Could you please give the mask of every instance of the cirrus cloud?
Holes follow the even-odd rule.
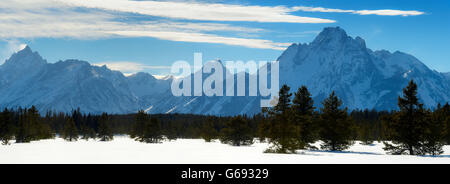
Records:
[[[0,3],[0,38],[7,39],[32,38],[62,38],[91,39],[115,37],[150,37],[165,40],[204,43],[212,43],[223,44],[253,48],[261,48],[282,50],[284,43],[278,43],[262,39],[255,39],[241,38],[233,36],[219,36],[209,32],[236,32],[240,33],[253,34],[264,31],[263,29],[246,27],[220,23],[188,22],[182,22],[167,20],[141,21],[121,21],[120,18],[127,17],[127,14],[123,14],[94,9],[87,9],[82,11],[57,0],[2,0]]]
[[[404,11],[404,10],[383,9],[379,10],[351,10],[337,9],[318,7],[314,7],[298,6],[293,8],[301,11],[310,12],[316,12],[337,13],[350,13],[362,15],[370,15],[391,16],[415,16],[425,14],[424,12],[413,10]]]
[[[170,66],[148,65],[136,62],[124,61],[106,61],[108,62],[103,62],[93,63],[93,65],[98,66],[102,66],[106,65],[109,69],[113,70],[120,71],[127,74],[131,73],[135,73],[144,71],[148,69],[168,70],[172,67]]]
[[[240,21],[263,22],[275,22],[298,23],[334,23],[334,20],[310,17],[303,17],[290,14],[291,13],[297,11],[297,9],[283,6],[252,6],[225,4],[213,3],[183,2],[157,1],[145,1],[123,0],[110,0],[106,3],[102,0],[58,0],[58,1],[74,7],[96,8],[99,9],[124,12],[135,13],[146,15],[179,19],[218,21]]]
[[[269,40],[255,39],[240,38],[230,37],[226,37],[209,34],[197,33],[175,32],[165,32],[157,31],[159,32],[151,31],[114,31],[108,33],[115,34],[120,36],[133,37],[152,37],[165,40],[177,41],[186,42],[195,42],[199,43],[203,42],[212,43],[224,44],[228,45],[243,46],[251,48],[270,49],[279,50],[283,50],[292,43],[279,43],[273,42]]]
[[[246,5],[197,2],[149,1],[120,0],[0,0],[0,39],[64,38],[87,39],[92,39],[116,37],[150,37],[158,39],[183,42],[208,43],[221,44],[261,49],[283,50],[290,44],[259,38],[259,33],[267,30],[236,25],[235,21],[260,22],[305,23],[334,23],[335,20],[311,17],[298,16],[291,13],[298,11],[317,12],[331,12],[348,13],[364,15],[414,16],[423,14],[423,12],[417,11],[385,10],[347,10],[316,7],[294,6],[295,7]],[[135,14],[145,17],[144,19],[135,19]],[[228,22],[226,23],[213,23],[209,21]],[[222,32],[232,33],[224,36]]]

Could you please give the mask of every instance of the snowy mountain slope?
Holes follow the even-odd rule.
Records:
[[[450,82],[441,74],[431,70],[413,56],[400,52],[376,51],[374,52],[367,48],[363,39],[359,37],[353,38],[347,35],[343,29],[338,27],[334,28],[325,28],[316,38],[311,44],[294,44],[287,49],[279,58],[281,75],[280,80],[286,83],[295,89],[302,85],[306,85],[313,95],[317,106],[333,89],[343,100],[345,105],[352,109],[360,108],[392,109],[396,109],[396,101],[398,96],[409,80],[414,79],[418,84],[420,97],[427,106],[434,106],[439,102],[443,103],[449,101],[450,97]]]
[[[26,47],[21,51],[12,55],[8,60],[6,60],[4,64],[0,65],[0,90],[8,87],[20,81],[27,80],[27,78],[33,75],[48,63],[36,52],[32,52],[30,48]]]
[[[223,80],[224,78],[223,96],[207,96],[203,91],[201,96],[184,96],[174,97],[170,91],[162,96],[162,100],[149,111],[151,113],[185,113],[204,114],[225,115],[248,114],[255,114],[261,111],[259,102],[260,96],[249,96],[248,85],[245,90],[245,96],[226,96],[226,84],[225,80],[230,71],[226,67],[222,65],[223,69]],[[234,94],[237,94],[237,77],[232,75],[234,79],[226,79],[229,80],[234,80]],[[202,76],[202,81],[203,81],[213,74],[203,73]],[[248,84],[250,75],[248,73],[244,73],[245,77],[245,83]],[[191,74],[190,77],[193,82],[195,74]],[[194,90],[192,86],[191,94],[194,94]]]
[[[105,66],[101,67],[93,66],[86,62],[75,60],[60,61],[52,64],[46,62],[37,52],[33,52],[28,47],[12,56],[0,68],[0,107],[28,107],[35,104],[41,111],[54,110],[67,112],[78,107],[83,111],[94,113],[106,112],[111,113],[126,113],[135,112],[139,109],[145,110],[150,113],[188,113],[221,115],[254,114],[260,112],[260,96],[249,96],[248,85],[246,87],[246,96],[185,96],[175,97],[171,92],[171,84],[174,78],[170,77],[158,79],[147,73],[139,73],[126,77],[118,71],[112,71]],[[306,85],[310,91],[317,106],[334,90],[349,109],[361,109],[365,108],[383,110],[396,109],[397,99],[409,80],[414,79],[418,84],[420,98],[427,108],[450,101],[450,73],[441,73],[431,70],[416,58],[408,54],[397,51],[393,53],[385,50],[373,51],[367,48],[364,40],[360,37],[352,38],[342,29],[338,27],[330,27],[323,30],[310,44],[293,44],[285,50],[277,60],[280,67],[280,85],[287,84],[291,87],[291,92],[295,92],[300,85]],[[235,94],[237,89],[237,78],[233,76]],[[246,85],[251,77],[257,77],[246,73]],[[203,73],[203,81],[211,74]],[[224,80],[228,71],[224,69],[223,74]]]
[[[27,107],[34,105],[40,110],[44,112],[50,110],[54,110],[67,112],[79,107],[86,112],[99,113],[103,112],[114,113],[120,113],[133,112],[138,109],[137,100],[132,94],[128,87],[128,83],[127,79],[122,73],[110,70],[105,67],[99,67],[93,66],[86,62],[75,60],[60,61],[53,64],[46,63],[44,60],[40,60],[37,53],[32,53],[30,48],[28,47],[23,50],[13,55],[5,64],[0,67],[1,72],[0,77],[5,80],[0,88],[0,106],[5,107]]]
[[[449,81],[450,79],[450,72],[446,72],[448,73],[442,73]]]
[[[147,73],[140,72],[127,77],[127,81],[130,89],[133,94],[138,100],[138,108],[148,112],[156,106],[154,105],[160,103],[168,98],[173,98],[173,95],[165,97],[167,94],[171,94],[170,90],[170,86],[173,79],[174,78],[168,77],[161,79],[157,79],[153,76]]]
[[[300,85],[306,85],[312,94],[317,106],[321,106],[321,102],[334,90],[349,109],[362,109],[366,108],[382,110],[396,109],[397,99],[409,80],[413,79],[418,83],[420,99],[428,107],[432,107],[440,103],[444,103],[450,101],[450,80],[443,74],[431,70],[413,56],[398,51],[393,53],[384,50],[380,51],[373,51],[367,48],[364,40],[360,37],[352,38],[342,29],[338,27],[325,28],[310,44],[291,44],[277,60],[280,66],[280,84],[288,84],[291,88],[291,92],[295,92]],[[260,112],[260,97],[177,97],[177,100],[167,100],[152,112],[171,112],[227,115],[240,114],[254,114]]]

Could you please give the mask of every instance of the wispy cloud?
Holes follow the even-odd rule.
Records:
[[[350,13],[362,15],[370,15],[391,16],[415,16],[425,14],[425,12],[418,11],[414,10],[407,10],[409,11],[401,10],[386,9],[376,10],[352,10],[336,9],[319,7],[315,7],[297,6],[298,7],[294,7],[294,9],[307,12],[316,12],[337,13]]]
[[[255,39],[240,38],[230,37],[226,37],[209,34],[197,33],[175,32],[164,32],[158,31],[160,32],[148,31],[114,31],[108,33],[115,34],[122,36],[133,37],[153,37],[166,40],[188,42],[202,42],[223,44],[230,45],[243,46],[251,48],[270,49],[278,50],[282,50],[291,44],[289,43],[276,43],[269,40]]]
[[[264,22],[278,22],[301,23],[334,23],[334,20],[310,17],[303,17],[290,14],[292,12],[298,11],[297,9],[283,6],[252,6],[225,4],[213,3],[185,2],[149,1],[119,0],[110,0],[106,3],[102,0],[57,0],[72,6],[78,7],[93,8],[116,11],[134,13],[153,16],[181,19],[196,20],[221,21],[241,21]]]
[[[410,11],[394,10],[386,9],[384,10],[359,10],[355,12],[356,14],[365,15],[375,15],[392,16],[415,16],[425,14],[425,12],[417,11]]]
[[[298,16],[291,13],[298,11],[321,12],[336,12],[366,15],[395,15],[408,16],[424,14],[423,12],[415,11],[387,10],[351,10],[331,9],[319,7],[310,7],[298,6],[294,7],[278,6],[255,6],[200,2],[190,2],[114,0],[0,0],[0,39],[43,38],[62,38],[91,39],[115,37],[149,37],[166,40],[186,42],[222,44],[252,48],[281,50],[285,49],[288,43],[280,43],[270,40],[259,38],[259,33],[267,30],[241,26],[235,21],[263,22],[304,23],[333,23],[335,20]],[[145,17],[144,19],[135,19],[135,14]],[[213,24],[209,21],[220,21]]]
[[[121,21],[129,15],[96,9],[88,9],[80,11],[79,9],[58,0],[2,0],[0,3],[0,38],[14,39],[21,38],[65,38],[88,39],[115,37],[151,37],[165,40],[202,43],[212,43],[232,45],[254,48],[274,49],[281,50],[285,44],[262,39],[228,36],[220,36],[211,32],[232,32],[249,34],[253,34],[264,31],[263,29],[246,27],[221,23],[189,22],[180,22],[172,20],[138,21]]]
[[[106,61],[108,62],[103,62],[93,63],[93,65],[97,66],[101,66],[105,65],[110,69],[123,72],[124,73],[129,73],[127,74],[141,72],[149,69],[166,70],[170,70],[171,66],[155,65],[148,65],[136,62],[124,61]]]
[[[6,43],[4,48],[0,53],[0,65],[4,63],[5,60],[9,58],[12,54],[25,48],[27,45],[15,39],[9,40],[2,40],[0,39],[1,42],[5,42]]]

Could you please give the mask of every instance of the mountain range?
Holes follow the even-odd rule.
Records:
[[[260,96],[216,96],[210,97],[206,96],[178,97],[173,96],[170,89],[173,77],[158,79],[147,73],[137,73],[130,76],[124,76],[121,72],[111,70],[104,66],[94,66],[85,61],[75,60],[68,60],[49,63],[28,46],[22,50],[14,54],[0,66],[0,107],[8,107],[13,108],[35,106],[43,113],[50,110],[68,112],[79,107],[84,112],[97,113],[105,112],[119,114],[136,112],[139,108],[150,113],[187,113],[220,115],[253,114],[260,112]],[[276,61],[280,67],[280,84],[288,84],[293,92],[302,85],[306,85],[312,94],[316,106],[334,90],[349,109],[366,109],[389,110],[397,108],[397,99],[410,79],[414,79],[418,85],[418,92],[420,100],[428,107],[433,107],[440,103],[447,103],[450,99],[450,73],[441,73],[430,69],[414,56],[398,51],[392,53],[386,50],[374,51],[366,47],[365,41],[359,37],[350,37],[341,27],[327,27],[310,43],[300,44],[293,44],[286,49]],[[245,73],[247,82],[254,75]],[[203,78],[209,76],[204,74]]]

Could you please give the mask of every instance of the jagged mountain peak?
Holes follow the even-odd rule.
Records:
[[[20,67],[26,67],[28,66],[33,67],[37,67],[47,63],[46,60],[43,59],[38,52],[33,52],[29,46],[26,46],[25,48],[13,54],[10,58],[6,60],[4,64],[3,64],[5,67],[15,65],[13,66]]]
[[[351,38],[341,27],[326,28],[309,44],[293,44],[286,49],[278,59],[280,63],[280,81],[285,82],[294,89],[305,84],[314,96],[314,99],[320,107],[321,100],[328,96],[331,91],[335,91],[343,99],[344,105],[352,109],[361,108],[390,109],[396,109],[395,103],[391,103],[401,92],[402,87],[406,86],[408,81],[412,79],[418,82],[421,92],[420,97],[428,107],[434,106],[438,102],[443,102],[448,101],[449,97],[446,91],[450,89],[448,83],[448,77],[432,71],[418,59],[411,55],[400,51],[390,52],[386,50],[374,51],[367,48],[364,40],[360,37]]]
[[[31,105],[35,105],[44,112],[49,109],[66,112],[78,107],[87,112],[96,113],[106,112],[113,113],[127,113],[134,112],[138,109],[144,109],[150,113],[190,113],[224,115],[246,114],[250,115],[260,112],[260,102],[261,96],[212,96],[187,96],[175,97],[171,92],[171,80],[177,77],[171,76],[163,78],[145,73],[138,73],[125,77],[121,72],[111,70],[104,66],[92,66],[85,61],[69,60],[42,65],[41,69],[34,67],[24,67],[18,64],[12,65],[19,62],[28,63],[38,62],[43,59],[28,47],[14,55],[10,59],[11,67],[0,66],[0,107],[27,107]],[[441,73],[430,70],[414,56],[400,52],[390,52],[385,50],[373,51],[367,48],[364,40],[360,37],[351,37],[340,27],[325,28],[310,44],[295,43],[288,47],[277,60],[280,65],[279,84],[288,84],[293,91],[302,85],[306,85],[311,93],[317,107],[321,107],[321,103],[333,90],[343,101],[345,106],[351,109],[368,109],[388,110],[397,108],[395,103],[403,88],[412,79],[418,83],[420,99],[429,107],[449,101],[450,79],[450,73]],[[203,73],[202,77],[203,81],[213,73]]]
[[[143,81],[153,81],[157,80],[154,76],[148,73],[144,72],[139,72],[134,74],[133,74],[127,77],[127,78],[132,79]]]
[[[295,43],[289,46],[277,60],[280,61],[280,67],[289,70],[296,70],[296,67],[308,63],[315,62],[321,65],[342,64],[346,63],[351,64],[358,61],[350,58],[365,58],[368,52],[371,52],[366,46],[365,40],[358,36],[354,38],[348,35],[345,30],[339,27],[326,27],[310,44]],[[330,60],[329,57],[339,58],[344,56],[349,58],[341,60],[334,59]]]
[[[323,29],[315,39],[313,42],[314,43],[320,43],[329,40],[337,40],[346,39],[348,36],[345,30],[339,27],[327,27]]]
[[[344,47],[345,48],[351,48],[366,49],[366,47],[365,40],[358,36],[354,38],[350,37],[346,32],[345,30],[339,27],[325,27],[314,40],[311,44],[312,45],[317,47],[326,48],[334,48],[336,49]]]
[[[32,53],[32,50],[31,49],[27,44],[23,49],[18,52],[21,52]]]

